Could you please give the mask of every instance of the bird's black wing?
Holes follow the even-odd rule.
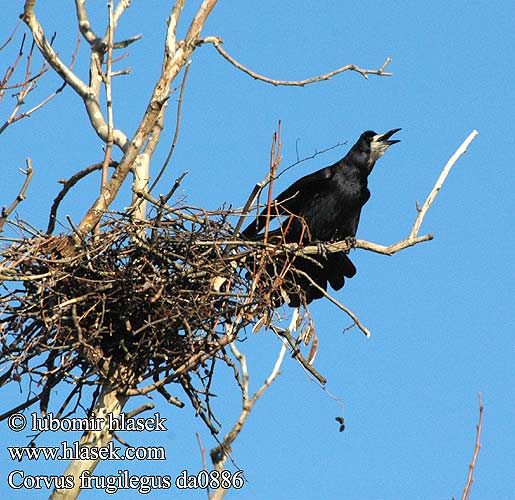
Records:
[[[275,205],[272,209],[270,215],[270,219],[287,213],[302,216],[303,208],[308,206],[314,195],[324,190],[325,186],[330,182],[334,175],[336,164],[307,175],[299,179],[278,195],[275,200]],[[267,207],[243,230],[242,236],[249,238],[255,237],[264,227],[266,223]]]

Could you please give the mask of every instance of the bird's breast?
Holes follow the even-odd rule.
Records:
[[[362,207],[368,201],[370,194],[367,187],[358,179],[344,179],[344,182],[337,182],[332,185],[332,189],[320,193],[314,197],[307,211],[303,216],[310,230],[312,239],[323,241],[339,240],[348,237],[355,237]]]

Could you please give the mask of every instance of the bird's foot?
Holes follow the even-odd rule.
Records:
[[[356,246],[356,238],[354,237],[346,237],[344,240],[345,242],[348,246],[347,250],[345,252],[346,254],[350,253],[350,250]]]
[[[320,241],[317,241],[316,243],[318,251],[318,254],[325,258],[327,257],[327,251],[324,242]]]

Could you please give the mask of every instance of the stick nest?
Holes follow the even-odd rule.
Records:
[[[14,239],[0,254],[0,276],[4,282],[1,300],[2,314],[0,321],[0,369],[4,372],[0,377],[0,386],[27,375],[49,394],[52,387],[64,379],[76,385],[91,383],[115,382],[124,387],[134,387],[146,380],[157,382],[166,376],[169,381],[183,381],[192,390],[188,375],[211,358],[224,358],[224,346],[233,341],[244,327],[257,322],[269,325],[275,313],[273,297],[277,297],[277,278],[267,273],[273,260],[259,245],[236,239],[228,217],[235,215],[228,211],[210,212],[188,209],[136,223],[123,214],[111,214],[103,220],[101,233],[90,236],[72,247],[70,236],[48,236],[36,232],[25,223],[15,223],[22,238]]]

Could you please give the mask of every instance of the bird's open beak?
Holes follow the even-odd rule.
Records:
[[[400,142],[400,140],[389,140],[392,135],[401,130],[401,128],[396,128],[398,129],[393,129],[377,137],[377,140],[390,146],[393,144]]]

